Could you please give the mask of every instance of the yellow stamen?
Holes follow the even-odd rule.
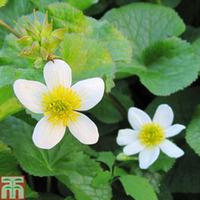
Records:
[[[49,121],[54,124],[62,123],[63,125],[67,126],[68,122],[71,121],[76,121],[79,115],[75,110],[79,109],[81,106],[81,101],[79,96],[76,92],[69,88],[66,88],[62,86],[59,86],[48,92],[43,95],[42,100],[42,104],[44,115],[47,116]]]
[[[141,130],[139,134],[139,138],[140,142],[146,146],[147,147],[151,147],[155,146],[159,144],[163,141],[165,137],[164,130],[159,124],[151,123],[147,123],[149,124],[144,125]]]

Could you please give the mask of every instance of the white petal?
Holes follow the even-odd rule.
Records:
[[[143,125],[147,123],[151,123],[151,120],[149,116],[143,111],[137,108],[133,107],[129,109],[128,114],[128,120],[131,125],[135,130],[139,130]]]
[[[45,65],[44,70],[44,78],[47,85],[49,89],[52,89],[59,86],[70,87],[71,85],[72,78],[71,77],[71,69],[69,65],[65,62],[61,60],[56,59],[52,61],[50,61]]]
[[[78,118],[76,122],[70,122],[68,126],[70,131],[74,137],[76,137],[81,143],[86,144],[93,144],[97,143],[98,139],[99,139],[99,135],[98,130],[96,126],[93,121],[89,119],[86,115],[79,113],[79,114]]]
[[[77,92],[80,96],[81,100],[81,108],[80,108],[77,110],[83,111],[88,110],[95,106],[95,105],[99,103],[103,96],[104,92],[104,88],[105,88],[103,80],[100,78],[90,78],[92,79],[88,79],[77,82],[76,84],[72,86],[72,89]]]
[[[172,110],[170,106],[166,104],[161,104],[163,105],[160,105],[157,109],[153,118],[153,122],[160,124],[163,128],[167,128],[172,124],[174,117],[173,111]]]
[[[34,130],[32,138],[35,145],[40,148],[45,149],[50,149],[60,142],[64,135],[66,128],[66,127],[61,124],[59,125],[54,125],[48,121],[47,117],[43,117],[37,124]]]
[[[159,155],[160,151],[159,147],[155,147],[157,148],[147,148],[140,152],[139,157],[139,165],[141,169],[146,169],[156,161]]]
[[[180,157],[184,155],[184,151],[181,149],[176,145],[170,141],[169,140],[165,140],[160,146],[161,150],[167,155],[170,157],[175,158],[176,158]]]
[[[144,149],[144,146],[137,140],[128,145],[123,148],[123,150],[124,154],[130,156],[128,155],[133,155],[138,153],[139,152]]]
[[[167,138],[170,137],[174,136],[178,134],[187,127],[183,126],[185,125],[178,124],[176,124],[171,126],[165,130],[166,136]]]
[[[121,129],[120,131],[119,129],[118,135],[116,139],[118,145],[122,146],[127,145],[131,143],[137,139],[138,133],[138,132],[131,129]]]
[[[15,94],[21,103],[27,108],[31,111],[35,113],[42,113],[42,109],[41,102],[42,96],[46,91],[47,93],[47,87],[43,84],[39,82],[35,81],[32,81],[21,79],[14,81],[14,86],[13,86]]]

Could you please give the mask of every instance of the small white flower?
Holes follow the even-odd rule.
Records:
[[[100,78],[93,78],[80,81],[71,86],[71,68],[64,61],[56,59],[58,60],[50,61],[45,65],[43,73],[46,84],[40,83],[41,82],[20,79],[15,81],[14,86],[14,91],[17,97],[24,106],[34,113],[43,113],[44,117],[37,123],[33,133],[33,142],[37,147],[45,149],[50,149],[60,142],[64,135],[67,126],[74,137],[75,137],[81,142],[85,144],[93,144],[98,141],[99,135],[97,126],[85,115],[77,111],[85,111],[90,109],[100,102],[104,93],[104,81]]]
[[[150,118],[145,112],[137,108],[133,107],[129,109],[128,114],[128,120],[131,125],[133,129],[122,129],[118,131],[117,141],[118,145],[124,146],[123,151],[125,155],[133,155],[139,153],[139,164],[141,169],[146,169],[155,162],[159,155],[160,150],[170,157],[177,158],[183,155],[184,153],[180,148],[167,139],[178,134],[186,127],[179,124],[172,124],[174,117],[173,111],[172,111],[171,107],[165,104],[163,104],[158,107],[152,121]]]

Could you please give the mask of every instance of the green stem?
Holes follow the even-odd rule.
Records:
[[[21,37],[20,34],[17,33],[12,27],[7,24],[2,20],[0,20],[0,26],[1,26],[7,30],[15,35],[16,37],[20,38]]]
[[[110,93],[106,93],[106,94],[116,108],[121,114],[123,117],[123,118],[127,118],[127,111],[126,110],[118,100],[117,98]]]
[[[46,187],[48,193],[49,192],[51,191],[51,183],[52,179],[49,175],[49,177],[47,177],[47,189]]]

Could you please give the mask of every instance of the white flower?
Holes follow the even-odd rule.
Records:
[[[93,144],[98,141],[99,135],[97,126],[85,115],[77,111],[85,111],[90,109],[100,102],[104,93],[104,81],[100,78],[93,78],[80,81],[72,86],[71,85],[72,80],[71,69],[68,64],[61,60],[53,60],[55,61],[50,61],[45,65],[43,73],[46,84],[40,83],[41,82],[20,79],[15,81],[14,86],[14,91],[17,97],[24,106],[34,113],[43,113],[44,117],[37,123],[33,133],[33,142],[38,148],[49,149],[55,146],[63,137],[67,126],[68,127],[73,136],[77,138],[81,142],[85,144]]]
[[[186,127],[179,124],[172,124],[174,117],[173,111],[172,111],[171,107],[165,104],[163,104],[158,107],[152,121],[150,118],[145,112],[137,108],[133,107],[129,109],[128,114],[128,120],[131,125],[133,129],[122,129],[118,131],[117,141],[118,145],[124,146],[123,151],[125,155],[133,155],[139,153],[139,164],[141,169],[146,169],[155,162],[159,155],[160,150],[170,157],[177,158],[183,155],[184,153],[180,148],[167,139],[178,134]]]

